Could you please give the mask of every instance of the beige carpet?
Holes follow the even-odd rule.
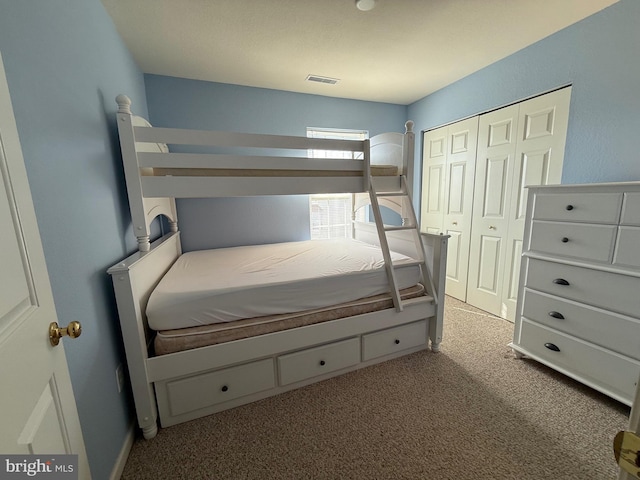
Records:
[[[122,479],[474,479],[557,479],[614,480],[617,472],[612,450],[613,435],[627,426],[628,408],[535,362],[515,359],[507,345],[512,338],[513,325],[447,296],[444,339],[441,353],[422,352],[364,369],[219,414],[161,430],[155,439],[135,441]]]

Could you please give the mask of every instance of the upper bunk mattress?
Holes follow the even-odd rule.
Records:
[[[382,253],[378,247],[350,239],[319,240],[227,248],[189,252],[181,255],[161,280],[150,296],[146,310],[149,326],[155,330],[168,330],[233,321],[248,318],[311,310],[388,292],[389,288]],[[409,288],[420,281],[420,270],[416,264],[395,270],[398,289]],[[398,253],[390,252],[394,265],[413,264],[415,260]]]

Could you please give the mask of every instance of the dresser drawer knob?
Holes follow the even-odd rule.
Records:
[[[570,242],[568,241],[570,240],[566,237],[564,237],[560,240],[564,243]]]
[[[560,348],[554,344],[552,343],[545,343],[544,346],[548,349],[556,352],[560,352]]]
[[[399,339],[395,339],[394,343],[397,345],[398,344],[400,344],[400,340]]]
[[[556,311],[550,311],[548,315],[554,318],[562,320],[566,318],[560,313]]]
[[[226,392],[228,391],[228,387],[229,386],[226,385],[222,386],[221,390],[222,392]]]
[[[569,286],[570,284],[567,280],[560,278],[558,278],[553,280],[553,283],[558,285]]]
[[[321,365],[319,366],[324,366],[326,363],[324,360],[320,360],[319,364]]]
[[[570,204],[566,206],[566,210],[570,211],[574,209],[574,206]]]

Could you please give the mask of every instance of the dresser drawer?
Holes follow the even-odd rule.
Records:
[[[622,199],[622,193],[591,193],[587,195],[583,193],[551,193],[537,192],[534,199],[533,218],[541,220],[551,220],[573,222],[604,223],[617,224],[620,216],[620,210]]]
[[[532,221],[529,249],[534,251],[594,261],[610,263],[612,258],[617,226],[571,223],[563,223],[544,221]]]
[[[546,294],[524,288],[523,295],[523,310],[522,315],[527,319],[589,342],[599,345],[605,348],[636,359],[640,361],[640,320]]]
[[[166,387],[168,405],[171,415],[175,416],[224,402],[275,387],[275,379],[273,359],[264,360],[177,380],[167,382]]]
[[[581,380],[594,384],[613,394],[623,398],[630,403],[635,391],[635,384],[640,374],[640,362],[628,358],[586,342],[574,338],[554,330],[522,320],[521,342],[517,342],[521,347],[539,360],[549,363],[551,366],[568,371],[580,377]],[[548,347],[555,347],[559,351],[554,351]]]
[[[606,272],[535,259],[528,258],[526,263],[527,273],[525,283],[526,287],[608,310],[636,317],[640,311],[640,278],[626,275]]]
[[[363,361],[365,361],[407,349],[427,344],[427,325],[426,320],[414,323],[400,326],[369,334],[363,335]]]
[[[640,193],[634,193],[626,192],[624,196],[621,220],[620,224],[627,225],[633,225],[640,226]]]
[[[358,364],[360,360],[360,339],[356,337],[350,339],[321,346],[281,356],[277,359],[281,385],[286,385]]]
[[[625,267],[640,268],[640,227],[634,227],[620,226],[618,233],[618,237],[614,256],[613,263]]]

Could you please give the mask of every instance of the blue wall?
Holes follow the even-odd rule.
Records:
[[[94,479],[108,478],[132,417],[127,395],[116,392],[115,367],[123,360],[113,292],[105,269],[137,248],[131,230],[115,123],[115,95],[125,93],[132,98],[134,111],[147,117],[147,101],[151,120],[159,125],[303,135],[305,126],[368,129],[372,135],[385,131],[402,131],[406,118],[416,121],[416,132],[479,113],[570,83],[573,87],[563,182],[568,183],[626,180],[640,180],[640,162],[635,139],[640,131],[640,64],[639,1],[625,0],[409,106],[354,101],[185,80],[149,75],[143,78],[99,0],[0,0],[0,42],[60,323],[78,319],[83,322],[83,337],[65,346]],[[186,248],[299,239],[308,236],[307,202],[306,197],[188,201],[180,205]]]
[[[73,320],[82,321],[83,335],[75,341],[64,342],[93,479],[108,479],[125,439],[132,417],[127,392],[118,393],[115,371],[123,356],[113,292],[106,269],[136,248],[130,224],[115,122],[115,96],[124,91],[133,98],[139,112],[147,113],[143,76],[116,31],[99,0],[0,0],[0,48],[3,58],[59,320],[64,325]]]
[[[640,50],[640,3],[636,0],[623,0],[600,12],[457,82],[409,106],[407,116],[416,122],[416,131],[425,130],[493,109],[569,84],[573,84],[562,183],[585,183],[640,180],[640,157],[637,139],[640,131],[640,64],[638,57]],[[421,149],[421,140],[416,145]]]
[[[368,130],[371,136],[388,131],[403,132],[406,119],[406,106],[341,99],[153,75],[144,75],[151,123],[158,126],[305,136],[307,127],[325,127]],[[308,196],[215,199],[191,199],[178,201],[179,222],[183,247],[185,251],[228,246],[302,240],[309,238]],[[132,104],[132,111],[137,112],[136,105]]]

